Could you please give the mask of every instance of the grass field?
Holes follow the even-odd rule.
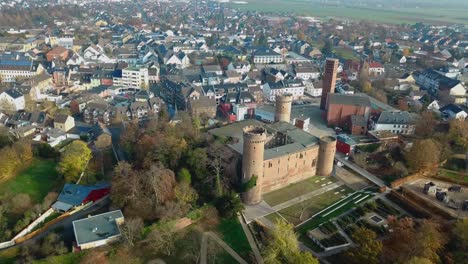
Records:
[[[443,8],[377,8],[363,7],[339,6],[321,5],[302,0],[245,0],[246,4],[230,4],[233,6],[241,9],[252,10],[267,12],[289,12],[301,15],[321,17],[332,17],[337,19],[366,20],[387,23],[399,24],[404,23],[429,22],[438,23],[453,23],[468,24],[467,10],[462,8],[456,9],[451,7]]]
[[[457,182],[461,180],[461,176],[459,172],[451,170],[440,168],[439,169],[438,176],[449,178]],[[463,182],[468,183],[468,175],[464,175],[463,180]]]
[[[246,236],[238,219],[236,217],[231,219],[222,219],[218,227],[217,231],[221,234],[221,238],[235,251],[242,257],[245,259],[249,254],[251,252],[251,248],[249,244]]]
[[[274,206],[290,200],[297,197],[308,193],[328,185],[330,181],[332,183],[337,181],[335,178],[331,177],[314,176],[306,180],[296,183],[291,184],[284,188],[263,195],[263,199],[271,206]]]
[[[62,183],[61,179],[60,179],[56,170],[56,163],[48,160],[35,160],[30,167],[21,172],[15,177],[1,184],[0,185],[0,194],[11,193],[13,194],[22,193],[28,194],[34,203],[40,203],[47,194],[49,192],[53,190],[59,189]]]
[[[343,196],[353,192],[353,190],[347,187],[340,187],[333,190],[311,198],[300,203],[289,207],[279,211],[280,214],[291,223],[295,225],[299,224],[306,219],[310,218],[311,216],[342,198]],[[300,215],[303,209],[305,209],[301,221]]]

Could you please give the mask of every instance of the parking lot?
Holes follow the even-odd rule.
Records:
[[[453,215],[456,215],[462,217],[468,217],[468,210],[462,210],[463,203],[468,200],[468,188],[462,187],[460,191],[449,191],[450,187],[456,186],[456,184],[425,178],[423,179],[419,179],[404,185],[404,186],[415,192],[419,196],[426,200],[431,202],[435,205]],[[424,185],[429,182],[433,182],[436,189],[446,193],[448,197],[444,202],[437,199],[435,193],[424,194]],[[451,207],[458,207],[458,210]]]

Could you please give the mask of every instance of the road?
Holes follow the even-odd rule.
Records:
[[[379,178],[365,170],[358,166],[352,162],[346,160],[344,156],[338,153],[335,155],[335,159],[342,163],[360,175],[364,177],[373,183],[380,187],[387,187],[385,183]]]

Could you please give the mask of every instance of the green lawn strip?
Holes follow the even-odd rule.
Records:
[[[297,230],[301,235],[306,234],[307,230],[312,230],[316,228],[321,224],[342,214],[346,212],[373,197],[370,195],[365,198],[366,194],[354,200],[353,199],[357,195],[353,195],[341,202],[322,212],[321,213],[297,228]],[[337,209],[333,211],[333,209]],[[360,201],[357,203],[355,202]]]
[[[299,217],[304,205],[307,206],[305,210],[304,215],[309,217],[337,201],[341,199],[343,195],[346,195],[352,192],[352,189],[343,186],[313,197],[309,199],[302,202],[281,210],[278,212],[292,224],[296,225],[302,222]],[[346,191],[343,192],[339,192],[343,189]]]
[[[243,258],[246,259],[252,250],[245,234],[239,221],[237,217],[230,219],[222,219],[220,223],[217,228],[217,232],[220,234],[222,239],[235,251]]]
[[[334,182],[338,181],[334,178],[330,177],[315,176],[310,178],[303,181],[291,184],[286,187],[263,195],[263,199],[271,206],[274,206],[290,200],[297,197],[308,193],[323,187],[322,184],[325,184],[329,182]],[[324,178],[326,180],[320,180]]]
[[[273,223],[274,224],[279,220],[285,220],[276,212],[271,214],[270,214],[264,217]]]
[[[36,260],[32,262],[35,264],[72,264],[79,263],[81,259],[82,259],[86,252],[84,250],[83,252],[75,253],[70,253],[63,255],[55,256],[46,258],[41,260]]]
[[[459,172],[442,168],[439,168],[439,176],[449,178],[456,181],[460,181],[461,177]],[[465,175],[463,179],[464,182],[467,183],[468,183],[468,175]]]
[[[49,160],[35,160],[30,167],[21,172],[13,178],[1,184],[0,185],[0,193],[2,194],[10,192],[14,194],[23,193],[28,194],[34,203],[40,203],[49,191],[57,190],[62,186],[62,182],[56,170],[56,163]]]
[[[0,251],[0,264],[11,264],[15,263],[17,257],[20,253],[20,248],[18,247],[11,247],[13,248],[4,249]]]
[[[299,241],[300,241],[309,248],[315,252],[323,252],[324,250],[317,244],[306,235],[304,234],[300,235],[299,236]]]

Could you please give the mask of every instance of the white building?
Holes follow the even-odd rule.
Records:
[[[268,48],[264,48],[266,49],[259,49],[253,53],[254,61],[254,63],[259,64],[279,63],[283,63],[283,56],[280,54]]]
[[[414,121],[409,112],[405,111],[383,111],[380,115],[376,122],[372,122],[372,131],[387,131],[391,132],[395,134],[414,134],[415,126]]]
[[[313,82],[309,80],[305,81],[304,80],[305,89],[305,93],[313,97],[320,97],[322,94],[323,84],[322,80],[321,80],[317,82]]]
[[[369,75],[379,76],[384,74],[385,73],[385,69],[381,63],[377,62],[373,62],[369,64]]]
[[[283,80],[275,83],[269,82],[265,83],[262,88],[265,98],[270,101],[275,101],[276,95],[288,94],[292,95],[294,100],[298,99],[304,96],[305,86],[301,80],[296,79],[294,80]]]
[[[4,92],[0,93],[0,109],[3,110],[15,111],[22,110],[25,108],[25,100],[24,95],[17,90],[13,88],[11,89],[5,90]]]
[[[129,67],[122,70],[122,77],[120,78],[115,78],[113,79],[114,85],[120,85],[132,88],[148,88],[149,86],[149,77],[148,70],[147,68]]]

